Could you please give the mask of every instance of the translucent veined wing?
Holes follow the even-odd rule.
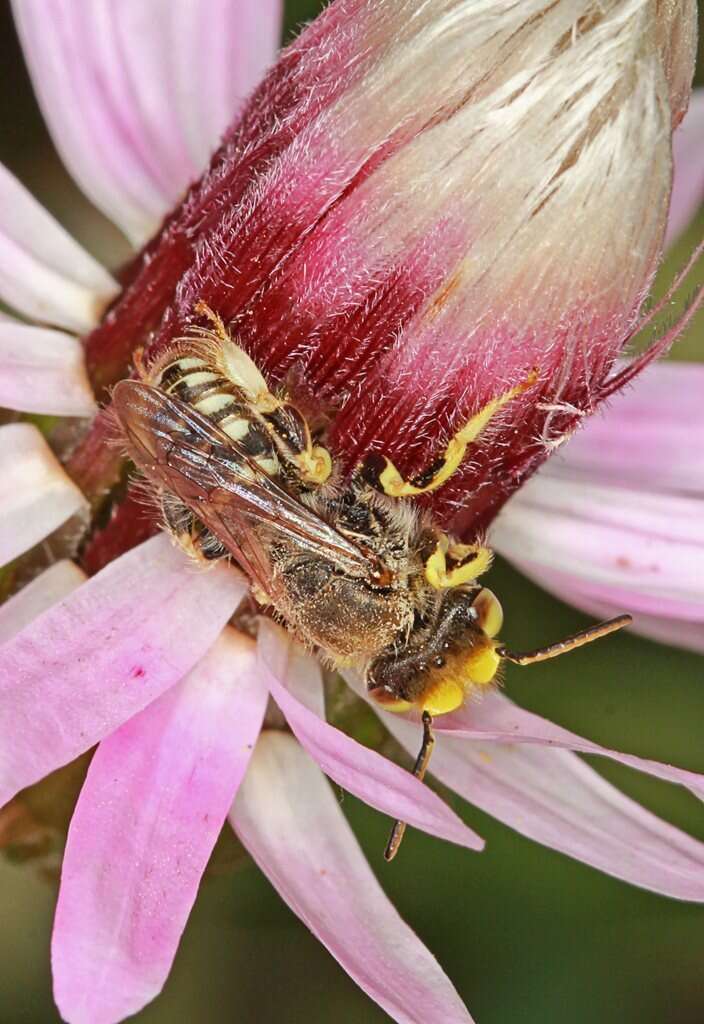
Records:
[[[242,450],[240,446],[206,417],[186,403],[151,386],[135,381],[121,381],[113,390],[113,407],[125,434],[132,457],[151,482],[174,494],[191,508],[202,522],[212,530],[265,592],[275,600],[275,584],[270,562],[256,529],[257,525],[295,542],[300,548],[328,558],[342,569],[355,575],[371,576],[377,568],[374,560],[284,489]]]

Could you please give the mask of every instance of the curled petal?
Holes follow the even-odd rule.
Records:
[[[471,740],[494,741],[500,743],[522,743],[573,750],[580,753],[603,756],[654,777],[684,786],[704,800],[704,776],[697,773],[602,747],[515,705],[504,695],[495,691],[476,704],[466,704],[460,709],[437,720],[434,731]]]
[[[264,715],[268,693],[256,677],[254,643],[228,628],[186,677],[101,743],[92,761],[70,826],[64,858],[52,943],[55,999],[64,1019],[75,1024],[109,1024],[137,1012],[161,990],[170,969],[207,862],[250,759]]]
[[[23,325],[18,323],[2,322],[0,326],[0,405],[17,411],[73,416],[90,416],[98,410],[86,372],[82,346],[77,339],[62,332]]]
[[[39,615],[70,594],[86,580],[85,573],[74,563],[69,560],[62,560],[53,565],[0,605],[0,644],[8,640],[35,619]]]
[[[344,788],[378,810],[436,836],[475,850],[481,850],[484,844],[482,839],[460,821],[439,797],[406,771],[376,752],[365,747],[325,721],[322,715],[322,682],[318,663],[312,658],[296,652],[293,645],[274,624],[262,622],[261,627],[266,639],[260,650],[260,669],[275,700],[281,709],[296,737],[327,775]],[[292,663],[284,656],[287,649]]]
[[[0,165],[0,298],[19,312],[29,318],[78,331],[85,331],[96,325],[104,305],[117,293],[117,285],[107,272],[53,219],[7,169]]]
[[[701,204],[704,200],[704,86],[693,92],[687,114],[682,124],[673,136],[674,178],[668,224],[668,242],[672,240],[685,229]]]
[[[39,101],[55,143],[71,173],[92,201],[138,244],[154,230],[191,181],[197,178],[223,131],[276,52],[280,29],[280,3],[276,0],[255,3],[208,0],[197,4],[167,0],[123,0],[118,4],[103,0],[80,6],[68,0],[14,0],[15,18]]]
[[[290,736],[269,731],[261,735],[250,769],[233,806],[230,819],[239,838],[281,896],[360,987],[396,1021],[405,1024],[427,1024],[432,1021],[447,1024],[467,1024],[471,1020],[456,991],[436,961],[400,917],[379,886],[335,798],[318,769]]]
[[[225,565],[201,573],[162,535],[126,553],[38,618],[0,647],[0,708],[0,806],[19,790],[73,759],[105,737],[182,678],[213,643],[247,589],[241,577]]]
[[[82,494],[69,478],[51,451],[39,430],[31,424],[15,423],[0,427],[0,564],[5,564],[40,541],[86,504]]]
[[[510,744],[487,741],[475,742],[443,734],[435,744],[431,773],[461,796],[519,832],[625,881],[675,898],[697,901],[704,901],[704,845],[660,819],[618,791],[570,751],[523,743]],[[413,725],[386,713],[383,724],[410,751],[416,747],[416,730]]]

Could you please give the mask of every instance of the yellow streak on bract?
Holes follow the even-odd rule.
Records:
[[[538,373],[534,368],[523,382],[490,401],[463,426],[447,444],[442,465],[432,478],[426,485],[419,487],[405,480],[390,460],[386,459],[386,465],[379,478],[380,483],[385,493],[394,497],[414,496],[435,490],[444,484],[454,473],[462,462],[468,446],[475,441],[499,409],[533,385],[537,379]]]

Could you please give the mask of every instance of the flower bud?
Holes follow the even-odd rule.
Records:
[[[124,294],[89,341],[88,352],[98,382],[108,383],[129,347],[148,342],[147,359],[193,323],[197,302],[204,302],[226,320],[238,341],[274,381],[294,380],[335,413],[330,444],[349,470],[370,449],[385,452],[406,476],[430,465],[455,431],[489,400],[523,382],[535,367],[538,381],[502,409],[450,482],[427,499],[439,520],[476,535],[507,497],[609,392],[612,363],[634,332],[661,252],[671,184],[671,132],[686,107],[692,70],[695,12],[693,0],[450,0],[338,0],[285,52],[224,141],[210,168],[130,273]]]

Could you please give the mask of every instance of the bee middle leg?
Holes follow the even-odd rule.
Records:
[[[445,589],[452,588],[472,582],[489,569],[494,556],[490,549],[479,544],[470,545],[454,542],[445,534],[441,532],[435,549],[425,562],[425,577],[434,589]]]

